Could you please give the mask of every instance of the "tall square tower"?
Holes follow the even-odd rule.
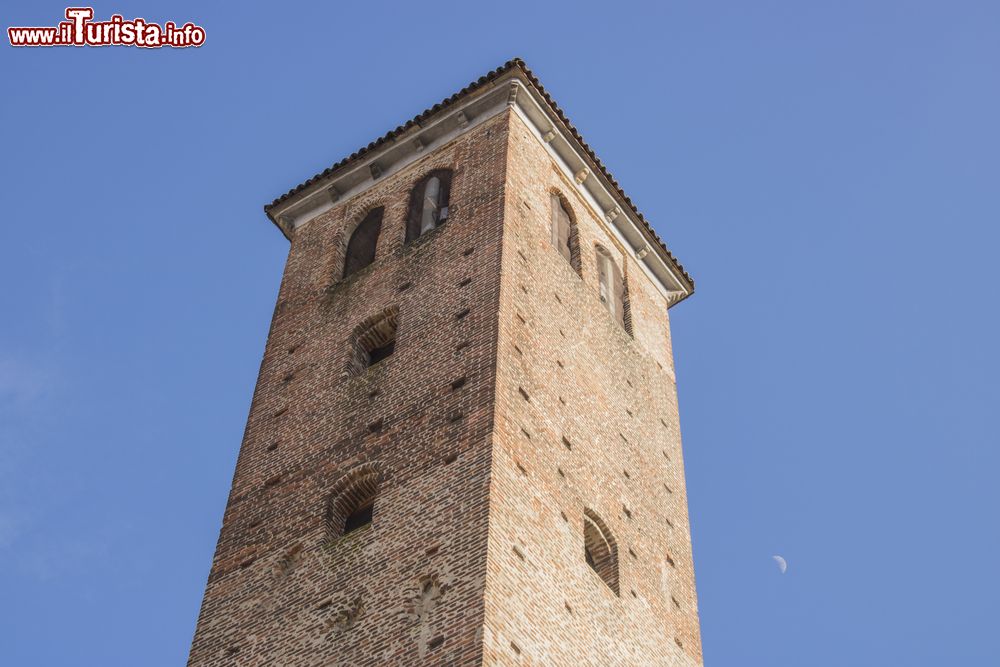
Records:
[[[389,665],[698,665],[702,663],[668,309],[694,292],[691,280],[523,62],[513,60],[264,207],[291,245],[188,665],[376,666]]]

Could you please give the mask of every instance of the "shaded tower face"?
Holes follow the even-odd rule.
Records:
[[[408,125],[265,207],[291,247],[190,657],[189,665],[698,665],[701,654],[667,309],[693,292],[693,284],[520,61],[511,61]]]

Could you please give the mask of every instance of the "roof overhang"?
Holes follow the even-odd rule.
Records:
[[[290,240],[296,229],[340,203],[358,195],[379,181],[403,169],[427,153],[509,109],[522,119],[576,187],[579,193],[605,220],[620,244],[632,253],[637,263],[665,296],[670,307],[693,293],[694,283],[634,205],[534,76],[520,60],[513,60],[502,67],[292,190],[265,207],[266,214]]]

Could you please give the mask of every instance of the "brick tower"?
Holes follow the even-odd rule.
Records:
[[[264,207],[291,245],[190,657],[191,666],[571,665],[700,665],[702,660],[667,308],[693,292],[693,283],[523,62],[515,59]]]

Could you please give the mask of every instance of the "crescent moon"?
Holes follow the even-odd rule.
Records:
[[[777,564],[781,573],[785,574],[787,567],[787,563],[785,559],[779,555],[774,555],[772,558]]]

